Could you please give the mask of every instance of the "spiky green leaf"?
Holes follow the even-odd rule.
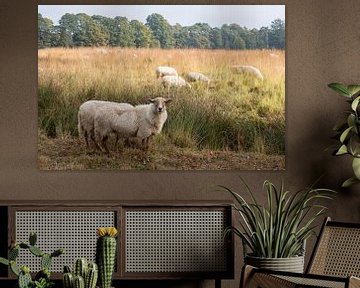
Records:
[[[346,85],[339,83],[331,83],[327,85],[329,86],[328,87],[332,89],[336,92],[343,96],[350,98],[352,94],[351,93],[348,89],[347,85]]]

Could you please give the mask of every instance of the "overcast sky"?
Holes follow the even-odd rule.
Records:
[[[164,16],[168,20],[171,25],[178,23],[184,26],[189,26],[199,22],[203,23],[207,23],[212,27],[219,27],[225,24],[235,23],[248,28],[260,28],[264,26],[269,26],[274,19],[279,18],[285,21],[285,5],[39,5],[38,10],[43,16],[52,19],[56,25],[63,14],[68,13],[76,14],[79,13],[85,13],[89,15],[99,15],[111,17],[124,16],[131,20],[135,19],[145,23],[147,16],[153,13],[158,13]]]

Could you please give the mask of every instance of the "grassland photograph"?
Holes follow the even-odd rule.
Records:
[[[38,161],[40,170],[69,170],[108,169],[127,170],[284,170],[285,164],[285,7],[281,5],[203,5],[199,6],[171,5],[38,5]]]

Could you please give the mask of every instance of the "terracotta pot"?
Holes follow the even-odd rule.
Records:
[[[260,268],[273,270],[278,271],[282,271],[302,273],[304,272],[304,256],[298,256],[286,258],[269,258],[257,257],[249,255],[246,255],[245,259],[245,263],[252,266]]]

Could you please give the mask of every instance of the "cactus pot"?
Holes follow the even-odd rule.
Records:
[[[257,257],[253,256],[249,254],[245,256],[245,263],[252,266],[259,268],[268,269],[278,271],[295,272],[299,273],[303,273],[304,271],[304,256],[298,256],[286,258],[269,258]]]

